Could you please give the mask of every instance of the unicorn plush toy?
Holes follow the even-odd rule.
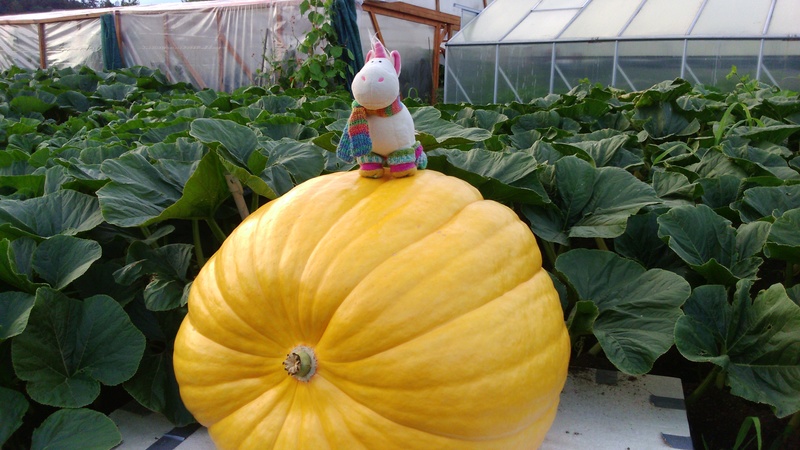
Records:
[[[400,54],[396,51],[387,52],[381,42],[376,40],[373,44],[373,48],[367,53],[365,65],[356,75],[351,87],[354,98],[352,113],[344,130],[337,151],[337,156],[347,162],[356,161],[360,167],[360,175],[370,178],[381,178],[384,173],[384,167],[388,166],[391,175],[396,178],[414,175],[417,169],[424,169],[427,163],[427,159],[421,145],[415,138],[415,130],[413,120],[408,110],[401,101],[399,93],[399,76],[401,68]]]

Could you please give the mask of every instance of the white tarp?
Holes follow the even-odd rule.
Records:
[[[173,82],[187,81],[198,87],[229,91],[241,86],[262,83],[262,76],[271,74],[269,62],[296,58],[295,49],[310,28],[310,24],[299,10],[300,0],[233,0],[181,3],[26,14],[0,17],[0,71],[15,66],[31,69],[43,66],[69,67],[84,65],[96,70],[103,70],[101,21],[100,16],[114,13],[121,42],[122,59],[125,66],[139,65],[161,69]],[[404,61],[404,95],[427,95],[431,85],[431,67],[435,27],[379,15],[378,23],[388,48],[401,51]],[[440,11],[460,16],[462,8],[483,9],[484,0],[452,0],[440,2]],[[359,27],[365,48],[375,30],[367,14],[359,13]],[[405,0],[409,4],[435,10],[437,0]],[[44,49],[44,65],[40,57],[40,43]]]

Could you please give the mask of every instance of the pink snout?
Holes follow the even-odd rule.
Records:
[[[386,79],[384,77],[380,77],[378,80],[378,82],[382,82]],[[365,75],[362,75],[361,78],[363,81],[367,81],[367,79]]]

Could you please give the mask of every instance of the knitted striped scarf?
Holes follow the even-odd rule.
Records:
[[[396,100],[390,105],[385,108],[377,110],[370,110],[360,105],[357,101],[353,101],[351,114],[343,131],[341,139],[337,148],[337,156],[347,162],[353,162],[355,158],[369,154],[372,150],[372,141],[370,137],[367,119],[367,115],[376,115],[382,117],[389,117],[401,111],[403,107],[399,95]]]

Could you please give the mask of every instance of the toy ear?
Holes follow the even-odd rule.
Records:
[[[391,51],[390,55],[391,55],[397,75],[399,75],[401,71],[401,59],[400,55],[398,51]]]
[[[365,58],[365,62],[366,62],[372,59],[374,56],[375,55],[374,50],[369,50]]]

